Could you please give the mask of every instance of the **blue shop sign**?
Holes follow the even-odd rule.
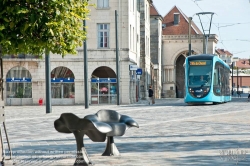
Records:
[[[51,78],[51,83],[74,83],[74,78]]]
[[[10,83],[11,82],[31,82],[31,78],[27,78],[23,77],[25,78],[6,78],[6,82]]]
[[[139,67],[136,71],[136,75],[142,75],[142,69],[140,68]]]
[[[91,82],[94,83],[116,83],[116,78],[91,78]]]

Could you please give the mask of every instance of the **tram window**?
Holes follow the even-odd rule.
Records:
[[[218,85],[219,84],[219,80],[218,82],[219,79],[218,76],[218,72],[219,71],[215,70],[214,75],[214,82],[213,83],[214,85]]]

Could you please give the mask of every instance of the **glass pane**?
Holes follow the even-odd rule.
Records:
[[[108,47],[107,38],[106,36],[104,39],[104,47]]]
[[[23,78],[23,77],[27,78],[31,78],[31,76],[30,72],[26,69],[22,67],[15,67],[13,68],[7,73],[6,78],[14,78],[12,77],[17,78]]]
[[[109,0],[104,0],[104,7],[108,7],[109,6],[108,1]]]
[[[52,98],[61,98],[61,83],[52,83],[51,88],[51,94]]]
[[[110,95],[110,104],[116,104],[117,102],[117,95]]]
[[[6,94],[7,92],[7,98],[32,98],[32,83],[7,83],[7,89]]]
[[[98,83],[92,83],[91,86],[91,94],[95,94],[94,95],[98,94]]]
[[[109,90],[108,83],[100,83],[99,86],[100,90],[99,88],[99,104],[102,104],[107,103],[105,104],[109,103]]]
[[[62,84],[63,86],[63,98],[74,98],[75,97],[74,90],[74,83],[66,83]]]
[[[115,83],[110,83],[110,94],[117,94],[117,89],[116,85],[118,84]]]
[[[97,7],[102,7],[103,5],[103,0],[98,0],[97,3]]]
[[[99,38],[103,37],[103,32],[99,32]]]
[[[58,67],[52,70],[51,74],[51,78],[74,78],[74,74],[73,73],[69,68],[61,66],[62,67]]]

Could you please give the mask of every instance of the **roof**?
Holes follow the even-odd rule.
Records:
[[[188,34],[189,30],[189,21],[187,16],[176,6],[175,6],[164,16],[163,21],[163,23],[161,23],[166,25],[166,26],[163,30],[162,34],[165,35],[184,35]],[[203,34],[193,21],[191,21],[191,34],[195,35],[196,34]],[[180,21],[178,25],[174,25],[174,15],[175,13],[179,13],[180,15]]]
[[[222,49],[216,49],[216,52],[220,55],[225,55],[232,56],[233,54],[226,50]]]
[[[250,69],[249,59],[239,59],[239,61],[234,62],[237,64],[235,66],[239,68],[241,68]]]
[[[153,3],[150,7],[150,15],[152,15],[161,16],[155,7]]]

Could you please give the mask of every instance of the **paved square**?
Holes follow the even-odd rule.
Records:
[[[225,166],[232,165],[250,165],[250,105],[245,98],[234,98],[232,102],[215,105],[211,105],[187,106],[182,99],[165,99],[157,100],[155,105],[140,104],[115,106],[117,105],[90,106],[89,110],[81,106],[52,106],[52,113],[48,114],[45,113],[45,106],[24,106],[20,107],[10,106],[5,108],[6,116],[6,126],[13,153],[13,160],[18,166],[22,166],[73,165],[75,160],[76,143],[73,134],[68,134],[58,133],[54,128],[54,121],[59,117],[61,113],[69,112],[73,113],[82,118],[86,115],[95,113],[99,110],[104,108],[117,110],[119,113],[131,116],[136,121],[140,124],[140,128],[129,128],[123,137],[114,137],[116,145],[120,152],[120,156],[114,157],[107,157],[101,156],[106,146],[106,142],[93,142],[86,136],[84,139],[85,147],[93,163],[97,166],[142,166],[195,165],[209,165],[214,166],[221,165]],[[4,146],[7,153],[7,146],[4,131],[2,130],[3,136],[5,141]],[[5,157],[8,158],[8,153]]]

